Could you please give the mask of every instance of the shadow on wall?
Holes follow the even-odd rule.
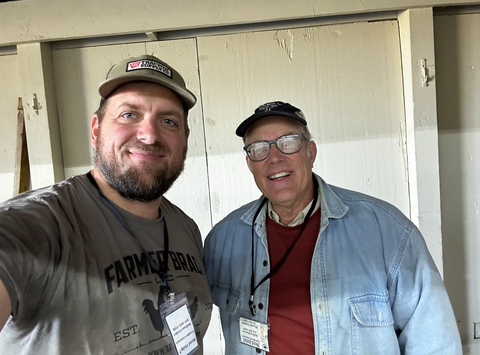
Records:
[[[468,249],[475,253],[472,243],[474,237],[468,230],[468,214],[471,213],[469,201],[476,192],[471,190],[475,185],[471,183],[475,172],[472,169],[472,152],[468,142],[472,134],[478,136],[480,129],[477,99],[480,87],[472,78],[474,61],[470,54],[480,53],[466,47],[472,47],[476,37],[471,33],[465,34],[462,29],[466,19],[462,14],[454,16],[436,16],[435,21],[435,36],[439,145],[442,224],[444,260],[444,276],[446,287],[451,299],[464,345],[473,339],[472,311],[479,307],[471,302],[478,302],[478,298],[473,299],[468,290],[474,288],[475,280],[468,280],[468,264],[472,262],[468,258]]]
[[[88,69],[85,64],[82,55],[71,55],[65,56],[65,52],[53,50],[55,84],[58,108],[60,131],[62,139],[62,147],[64,158],[65,169],[68,170],[71,166],[80,167],[92,165],[91,154],[92,149],[90,142],[90,122],[94,112],[97,108],[90,108],[87,104],[89,94],[85,92],[85,88],[90,87],[84,82],[88,76],[84,74]]]

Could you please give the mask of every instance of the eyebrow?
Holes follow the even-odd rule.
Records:
[[[134,110],[140,110],[141,108],[141,106],[133,103],[126,102],[122,102],[118,107],[117,105],[117,110],[120,110],[126,108]],[[169,116],[182,117],[182,115],[180,112],[173,110],[163,110],[159,113],[163,116]]]

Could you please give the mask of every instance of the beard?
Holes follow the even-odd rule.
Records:
[[[97,147],[94,161],[100,172],[108,184],[114,189],[123,197],[133,201],[146,202],[150,202],[155,200],[164,195],[184,170],[184,164],[187,152],[186,145],[182,153],[182,159],[169,162],[160,167],[154,168],[145,162],[141,167],[129,166],[115,158],[115,155],[107,156],[103,142],[100,135],[97,137]],[[168,147],[159,143],[148,145],[136,141],[127,145],[149,152],[170,152]]]

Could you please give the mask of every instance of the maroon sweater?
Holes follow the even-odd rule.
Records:
[[[300,238],[282,267],[270,280],[270,288],[268,313],[270,326],[269,342],[270,346],[270,354],[308,354],[315,354],[314,333],[310,294],[310,284],[311,262],[320,227],[320,208],[308,220],[307,225]],[[282,226],[271,219],[267,217],[267,232],[271,269],[278,263],[288,249],[299,235],[302,225],[291,227]]]

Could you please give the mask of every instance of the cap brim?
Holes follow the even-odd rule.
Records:
[[[251,127],[253,125],[258,121],[266,117],[273,116],[285,117],[296,121],[300,123],[305,126],[307,125],[307,121],[294,114],[286,112],[276,111],[267,111],[265,112],[257,113],[249,117],[240,124],[236,130],[236,135],[240,137],[244,137],[247,132]]]

